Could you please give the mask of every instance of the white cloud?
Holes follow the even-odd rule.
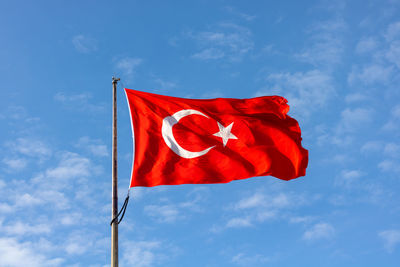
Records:
[[[237,217],[239,218],[233,218],[227,221],[226,226],[228,228],[236,228],[249,227],[253,225],[250,218],[243,218]]]
[[[47,179],[67,180],[79,177],[88,177],[91,173],[90,169],[91,167],[91,163],[89,159],[81,156],[75,153],[69,152],[64,152],[61,156],[61,158],[58,166],[54,168],[50,168],[46,170],[45,174]]]
[[[393,117],[395,118],[399,118],[400,120],[400,105],[395,105],[397,106],[393,107],[392,112],[391,112]]]
[[[91,94],[87,93],[82,93],[71,95],[66,95],[66,94],[62,92],[59,92],[54,95],[54,99],[57,101],[62,102],[74,102],[83,103],[85,102],[92,97]]]
[[[102,140],[98,139],[92,139],[86,136],[80,138],[76,144],[77,147],[81,147],[88,151],[95,156],[103,157],[107,157],[109,155],[108,151],[107,146],[103,144]]]
[[[336,178],[335,184],[341,186],[347,187],[348,188],[352,186],[352,184],[356,182],[361,177],[365,174],[364,173],[358,170],[343,170],[340,175]]]
[[[386,55],[387,60],[393,63],[400,69],[400,40],[396,41],[394,41],[391,43]]]
[[[21,154],[30,157],[36,157],[40,159],[41,160],[43,160],[49,157],[52,153],[52,151],[46,144],[39,140],[35,140],[30,138],[18,138],[14,141],[10,141],[5,144],[12,152]]]
[[[25,168],[27,164],[27,160],[23,158],[5,158],[1,161],[8,166],[8,168],[14,171],[18,171],[23,169]]]
[[[192,55],[193,58],[198,59],[204,60],[219,59],[224,57],[225,55],[225,54],[222,50],[215,48],[208,48]]]
[[[392,253],[395,249],[400,243],[400,230],[390,229],[392,230],[387,230],[379,232],[379,236],[384,242],[384,247],[387,252]]]
[[[121,267],[133,266],[138,267],[148,267],[152,266],[161,265],[165,262],[176,256],[179,250],[173,246],[164,244],[159,241],[130,241],[128,242],[124,242],[122,248],[122,256],[120,262]]]
[[[344,170],[343,172],[342,170],[342,174],[341,176],[345,179],[356,179],[362,176],[364,174],[361,171],[357,170]]]
[[[155,84],[156,82],[159,86],[158,90],[159,89],[164,90],[170,90],[174,88],[176,88],[177,84],[173,82],[161,79],[162,78],[155,78]]]
[[[328,223],[319,223],[314,225],[308,230],[303,234],[303,239],[311,241],[315,240],[324,239],[328,239],[332,238],[335,232],[335,231],[332,225]]]
[[[266,195],[259,192],[256,192],[256,193],[248,197],[242,199],[235,205],[235,209],[242,209],[261,208],[265,208],[265,207],[277,209],[286,207],[294,203],[290,202],[293,201],[295,197],[294,196],[290,196],[287,194],[282,193],[271,196]]]
[[[346,30],[347,26],[344,20],[339,18],[339,19],[330,20],[328,21],[315,23],[315,25],[311,28],[310,33],[311,34],[310,43],[304,51],[295,55],[297,59],[316,65],[322,65],[330,69],[335,65],[341,62],[344,53],[343,34]]]
[[[86,36],[82,34],[78,34],[80,35],[77,35],[72,38],[72,42],[75,48],[78,52],[85,53],[89,53],[97,50],[97,41],[94,39],[90,37]]]
[[[392,66],[385,66],[378,64],[373,64],[362,67],[362,69],[354,66],[348,77],[349,84],[360,83],[366,85],[371,85],[377,83],[388,83],[392,76],[393,70]]]
[[[4,214],[13,212],[14,210],[12,206],[6,203],[1,203],[0,201],[0,213]]]
[[[296,207],[301,206],[307,203],[307,200],[303,197],[305,196],[286,193],[282,193],[269,195],[259,191],[247,197],[241,199],[229,208],[230,212],[229,219],[227,219],[226,223],[221,223],[212,227],[210,232],[220,232],[227,228],[240,228],[253,226],[259,223],[263,223],[283,216],[285,210],[292,209]],[[237,215],[232,216],[233,211]]]
[[[393,160],[389,159],[386,159],[382,161],[378,164],[378,166],[382,171],[387,172],[400,172],[400,168],[399,163]]]
[[[43,201],[40,196],[38,197],[32,196],[31,194],[27,193],[23,193],[22,195],[18,195],[15,200],[15,206],[18,207],[27,207],[32,206],[43,203]]]
[[[106,249],[108,244],[109,238],[104,238],[97,232],[86,229],[82,230],[82,224],[80,230],[77,230],[70,232],[64,243],[62,247],[68,255],[73,255],[72,259],[77,256],[85,254],[103,254],[105,249]]]
[[[234,15],[243,19],[247,21],[252,21],[258,17],[254,15],[250,15],[243,12],[239,11],[234,7],[230,6],[228,6],[224,8],[226,10],[233,15]]]
[[[0,229],[1,229],[8,235],[18,236],[27,235],[38,235],[47,234],[51,232],[51,225],[47,224],[42,224],[32,225],[19,221],[14,221],[12,224],[8,225],[0,225]]]
[[[154,250],[160,247],[160,242],[150,242],[140,241],[142,242],[128,243],[128,246],[124,245],[130,249],[124,253],[122,259],[123,259],[121,263],[125,263],[124,267],[125,266],[135,266],[142,267],[153,266],[156,260],[156,256]]]
[[[212,31],[205,31],[193,34],[192,32],[188,34],[189,38],[195,40],[200,48],[200,50],[192,55],[193,58],[204,60],[212,60],[225,58],[231,61],[240,61],[248,52],[252,50],[254,45],[252,39],[251,40],[252,34],[248,28],[231,23],[221,23]]]
[[[86,236],[81,236],[81,235],[77,233],[73,233],[67,240],[65,246],[65,250],[68,254],[73,255],[81,255],[86,253],[90,247],[94,245],[93,244],[92,240]]]
[[[115,67],[118,71],[122,72],[120,73],[126,78],[124,79],[132,80],[135,74],[135,70],[141,63],[142,65],[143,60],[139,58],[127,57],[125,57],[115,61]]]
[[[51,258],[47,257],[39,251],[35,250],[35,245],[30,242],[26,242],[20,243],[17,239],[13,238],[0,238],[0,266],[26,267],[27,266],[34,267],[59,266],[63,263],[63,259],[59,258]]]
[[[269,86],[256,93],[257,96],[264,95],[278,94],[283,96],[289,100],[288,104],[294,109],[289,113],[299,117],[309,116],[312,112],[320,110],[330,99],[335,93],[331,76],[318,70],[313,70],[307,72],[285,73],[276,73],[268,75],[266,79],[267,82],[272,83],[272,86]]]
[[[231,262],[240,266],[259,266],[264,265],[271,260],[269,258],[259,254],[253,255],[247,255],[243,253],[239,253],[232,257]]]
[[[388,131],[395,131],[399,129],[400,119],[400,105],[397,105],[393,107],[391,111],[391,116],[389,119],[382,128],[383,130]]]
[[[296,217],[291,217],[289,220],[290,223],[302,223],[306,224],[311,222],[316,219],[314,218],[316,217],[310,216],[294,216]]]
[[[400,145],[395,143],[387,143],[385,146],[383,151],[384,153],[385,154],[392,157],[399,157],[400,153]]]
[[[19,191],[23,189],[26,192],[22,195],[10,194],[15,197],[15,207],[20,209],[30,207],[37,205],[51,204],[47,208],[59,210],[64,210],[69,208],[74,196],[76,200],[84,196],[89,196],[96,187],[95,183],[89,187],[88,177],[94,177],[102,172],[101,167],[93,164],[91,160],[76,153],[68,152],[61,152],[55,155],[60,159],[56,166],[48,168],[34,176],[30,181],[28,185],[21,185],[22,189],[18,189]],[[80,201],[85,205],[90,205],[91,201]]]
[[[378,45],[377,41],[373,38],[371,37],[367,37],[369,38],[364,38],[359,41],[356,46],[356,52],[359,53],[365,53],[370,52],[376,49]]]
[[[391,41],[395,39],[400,38],[400,21],[398,22],[396,22],[389,25],[386,33],[385,36],[388,41]]]
[[[381,150],[383,145],[382,142],[378,141],[368,141],[360,148],[361,152],[366,153],[374,153]]]
[[[78,225],[81,221],[82,223],[83,216],[81,213],[77,212],[70,212],[72,213],[68,213],[61,216],[60,221],[62,225]]]
[[[352,108],[347,108],[341,112],[341,120],[338,127],[338,131],[341,132],[352,132],[356,131],[361,127],[367,124],[372,121],[372,117],[374,113],[372,109],[368,108],[358,108],[350,109]]]
[[[0,119],[7,119],[20,120],[27,119],[28,117],[28,113],[24,107],[20,106],[8,106],[6,110],[1,113],[0,114]]]
[[[157,204],[147,205],[144,207],[144,211],[147,215],[151,217],[157,221],[163,223],[173,223],[188,218],[190,213],[188,212],[203,212],[204,208],[202,204],[206,199],[208,194],[208,189],[205,187],[197,187],[191,191],[186,195],[187,199],[182,202],[169,203],[168,199],[162,199],[161,202],[167,202],[167,204]]]
[[[364,95],[366,94],[357,93],[354,93],[346,95],[345,100],[347,103],[351,103],[364,101],[368,98]]]
[[[184,215],[182,215],[177,207],[173,205],[148,205],[144,207],[144,211],[147,215],[152,217],[158,221],[161,222],[172,223],[184,218]]]
[[[236,204],[235,208],[238,209],[244,209],[258,207],[264,206],[266,202],[265,197],[263,194],[259,193],[255,193],[255,194],[247,198],[242,199]]]
[[[77,111],[101,112],[105,111],[105,105],[104,103],[100,103],[98,102],[95,104],[90,103],[93,97],[91,93],[86,92],[75,94],[67,94],[63,92],[59,92],[54,95],[54,100],[58,102],[62,103],[63,107],[67,108],[68,110]]]

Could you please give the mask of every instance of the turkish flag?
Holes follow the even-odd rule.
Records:
[[[206,99],[189,99],[166,96],[125,89],[130,110],[134,139],[134,161],[130,186],[149,186],[187,184],[226,183],[234,180],[243,179],[255,176],[265,176],[270,175],[284,180],[288,180],[304,176],[308,162],[308,151],[301,146],[301,131],[296,120],[287,115],[289,107],[285,98],[278,96],[267,96],[248,99],[232,99],[228,98]]]

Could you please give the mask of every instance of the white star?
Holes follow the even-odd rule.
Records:
[[[216,133],[212,135],[216,136],[221,137],[223,142],[223,146],[225,147],[229,139],[238,139],[236,136],[231,133],[231,132],[234,122],[232,122],[229,126],[225,127],[221,124],[218,121],[219,132]]]

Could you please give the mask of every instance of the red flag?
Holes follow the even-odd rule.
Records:
[[[308,162],[308,151],[301,146],[301,132],[297,121],[286,114],[289,110],[286,99],[279,96],[267,96],[248,99],[232,99],[228,98],[206,99],[188,99],[152,94],[129,89],[125,89],[131,116],[135,146],[134,161],[130,186],[146,186],[213,183],[225,183],[235,180],[258,176],[270,175],[281,179],[288,180],[304,176]]]

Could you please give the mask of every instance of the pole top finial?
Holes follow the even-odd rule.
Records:
[[[121,80],[119,79],[121,78],[117,78],[113,76],[112,78],[112,82],[115,83]]]

